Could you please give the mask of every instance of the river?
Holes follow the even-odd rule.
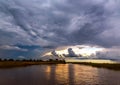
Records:
[[[120,71],[116,71],[102,68],[98,68],[90,66],[83,65],[77,64],[53,64],[51,65],[35,65],[31,66],[23,67],[14,68],[0,69],[0,85],[120,85]]]

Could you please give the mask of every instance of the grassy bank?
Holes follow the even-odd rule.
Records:
[[[105,68],[115,70],[120,70],[120,63],[97,63],[85,62],[73,62],[73,64],[78,64],[87,65],[99,68]],[[72,62],[71,61],[71,63],[72,63]]]
[[[0,61],[0,68],[5,68],[18,67],[24,66],[35,65],[48,64],[64,64],[66,62],[62,61]]]

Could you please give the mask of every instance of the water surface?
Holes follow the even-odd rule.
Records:
[[[0,85],[120,85],[120,71],[116,71],[107,69],[92,67],[93,66],[88,66],[76,64],[54,64],[52,65],[40,65],[24,67],[15,68],[5,69],[0,69]]]

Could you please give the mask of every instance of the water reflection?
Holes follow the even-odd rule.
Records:
[[[47,69],[46,70],[48,78],[51,80],[50,77],[55,78],[55,81],[59,82],[60,85],[68,85],[66,84],[70,85],[72,84],[76,85],[88,83],[87,84],[91,83],[90,84],[92,85],[98,83],[98,78],[97,80],[98,76],[98,73],[97,68],[92,69],[94,68],[92,67],[84,66],[69,64],[59,64],[61,65],[57,65],[53,68],[50,67],[52,66],[47,66]]]
[[[43,65],[33,66],[17,68],[7,69],[0,69],[0,85],[119,85],[120,83],[119,78],[120,80],[120,71],[114,71],[106,69],[97,68],[89,66],[82,65],[76,64],[58,64],[54,65]]]

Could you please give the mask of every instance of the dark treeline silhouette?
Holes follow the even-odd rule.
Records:
[[[17,59],[1,59],[0,57],[0,61],[4,61],[2,62],[7,61],[21,61],[26,62],[24,61],[29,62],[66,62],[64,60],[54,59],[50,59],[45,61],[40,59],[21,59],[23,60]]]
[[[50,59],[47,61],[51,61],[62,62],[66,60],[64,60],[54,59]]]

